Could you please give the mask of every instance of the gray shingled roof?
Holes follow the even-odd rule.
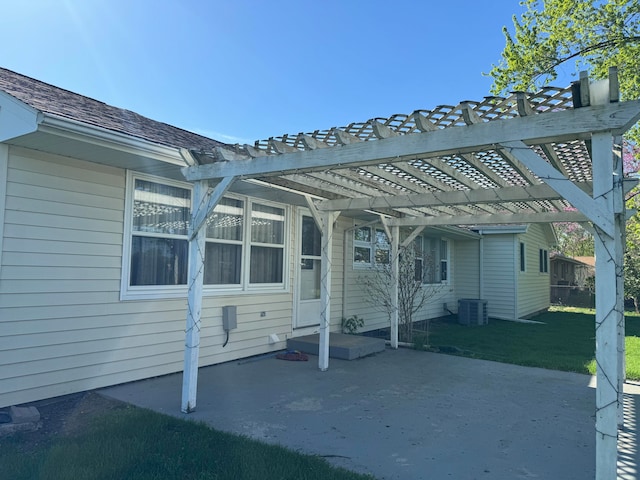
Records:
[[[99,101],[54,86],[0,67],[0,90],[42,112],[67,118],[100,127],[111,131],[128,135],[166,146],[209,150],[226,144],[167,124],[153,120],[128,110],[111,106]]]

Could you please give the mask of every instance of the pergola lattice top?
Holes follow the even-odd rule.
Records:
[[[530,171],[504,145],[492,145],[481,149],[463,148],[454,151],[398,156],[394,158],[347,166],[336,165],[280,171],[274,170],[264,174],[240,173],[237,178],[253,178],[331,200],[432,193],[436,195],[442,192],[467,192],[477,190],[500,190],[512,188],[525,188],[543,184],[540,178]],[[546,87],[535,93],[516,92],[507,97],[487,97],[482,101],[465,101],[455,106],[442,105],[430,110],[417,110],[409,114],[395,114],[388,118],[375,118],[365,122],[355,122],[343,127],[282,136],[256,141],[254,145],[236,145],[233,151],[218,147],[214,153],[193,152],[200,164],[251,160],[262,162],[282,155],[323,149],[330,156],[331,149],[366,142],[516,118],[541,115],[573,109],[575,90],[571,88]],[[455,203],[379,208],[374,210],[395,216],[419,216],[497,214],[560,212],[570,209],[571,205],[560,196],[545,198],[532,196],[511,201],[498,201]],[[528,144],[529,148],[551,165],[566,178],[590,194],[592,178],[591,161],[585,137],[568,138],[560,137],[556,141],[540,144]],[[350,209],[343,204],[342,210]]]

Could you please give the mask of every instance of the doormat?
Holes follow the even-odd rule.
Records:
[[[276,355],[276,358],[283,360],[294,361],[308,361],[308,356],[300,351],[294,350],[290,350],[292,351],[287,351],[283,353]]]

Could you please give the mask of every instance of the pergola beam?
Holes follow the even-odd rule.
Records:
[[[421,170],[419,166],[409,162],[400,162],[391,164],[393,167],[425,184],[429,185],[439,191],[454,191],[451,185],[446,183],[434,175],[428,175],[425,171]],[[487,212],[488,213],[495,213],[495,210],[491,206],[477,205],[478,208]],[[434,166],[433,168],[437,170],[444,171]],[[471,184],[460,182],[463,185],[471,185]]]
[[[362,171],[379,178],[383,180],[387,180],[406,189],[410,193],[399,194],[395,193],[389,194],[392,197],[417,194],[416,190],[423,188],[420,184],[411,181],[400,175],[395,175],[394,173],[390,172],[379,166],[368,166],[364,167],[361,167]],[[452,214],[456,213],[452,208],[442,205],[434,205],[435,211],[438,213]],[[427,212],[428,214],[432,214],[432,212]]]
[[[344,211],[383,208],[412,208],[429,206],[456,205],[471,205],[476,203],[491,204],[506,202],[519,202],[535,200],[555,200],[562,199],[561,195],[548,185],[543,184],[521,187],[507,187],[499,189],[483,189],[460,191],[452,191],[405,195],[398,195],[374,197],[364,197],[349,199],[330,200],[317,202],[318,211],[327,211],[340,210]],[[591,184],[584,184],[584,189],[589,189]]]
[[[405,218],[388,219],[389,226],[413,226],[460,225],[484,225],[507,224],[534,223],[571,222],[582,222],[587,221],[587,217],[583,213],[572,211],[567,212],[543,212],[512,214],[496,214],[460,216],[448,216]]]
[[[533,151],[522,142],[518,141],[506,142],[500,145],[509,151],[509,155],[516,159],[537,175],[543,181],[566,199],[576,208],[608,234],[612,236],[613,228],[613,224],[606,211],[602,209],[601,205],[573,183],[552,166]]]
[[[220,161],[209,164],[182,168],[183,174],[188,181],[235,176],[246,178],[267,175],[276,175],[292,171],[298,172],[320,170],[338,166],[345,167],[432,157],[492,149],[497,144],[522,140],[527,146],[586,138],[592,133],[605,131],[624,132],[640,118],[640,100],[635,100],[540,114],[532,116],[493,121],[408,135],[403,135],[370,142],[359,142],[326,149],[307,150],[267,157],[255,162],[251,157],[230,161]]]

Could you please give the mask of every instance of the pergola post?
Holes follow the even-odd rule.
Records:
[[[390,296],[392,304],[391,307],[390,343],[392,348],[397,349],[398,345],[399,307],[398,309],[399,287],[399,227],[394,225],[391,229],[391,266],[390,264],[392,282]]]
[[[191,219],[189,231],[188,263],[189,261],[188,276],[187,318],[186,322],[183,378],[181,412],[190,413],[194,411],[196,406],[197,384],[201,322],[202,296],[204,279],[205,242],[206,236],[206,221],[208,216],[234,181],[235,177],[230,176],[221,179],[210,193],[208,180],[195,181],[193,190]]]
[[[326,212],[321,215],[322,223],[321,258],[321,281],[320,290],[321,312],[320,323],[319,346],[319,370],[326,371],[329,365],[329,348],[331,293],[331,273],[332,245],[334,214],[331,212]]]
[[[189,257],[189,275],[185,340],[184,363],[181,412],[190,413],[195,410],[196,404],[199,350],[201,321],[202,295],[204,276],[204,256],[206,229],[201,227],[190,239],[188,253]],[[194,183],[192,205],[191,226],[195,225],[197,216],[200,211],[198,207],[203,203],[208,190],[207,181],[201,180]]]
[[[622,392],[622,377],[620,356],[624,356],[624,305],[623,272],[624,233],[625,219],[622,169],[622,161],[614,155],[614,142],[611,133],[606,132],[592,135],[593,176],[594,180],[593,197],[606,210],[614,224],[613,235],[608,235],[595,224],[596,288],[596,353],[597,375],[596,404],[596,480],[612,480],[617,478],[617,462],[618,416],[621,408]]]

